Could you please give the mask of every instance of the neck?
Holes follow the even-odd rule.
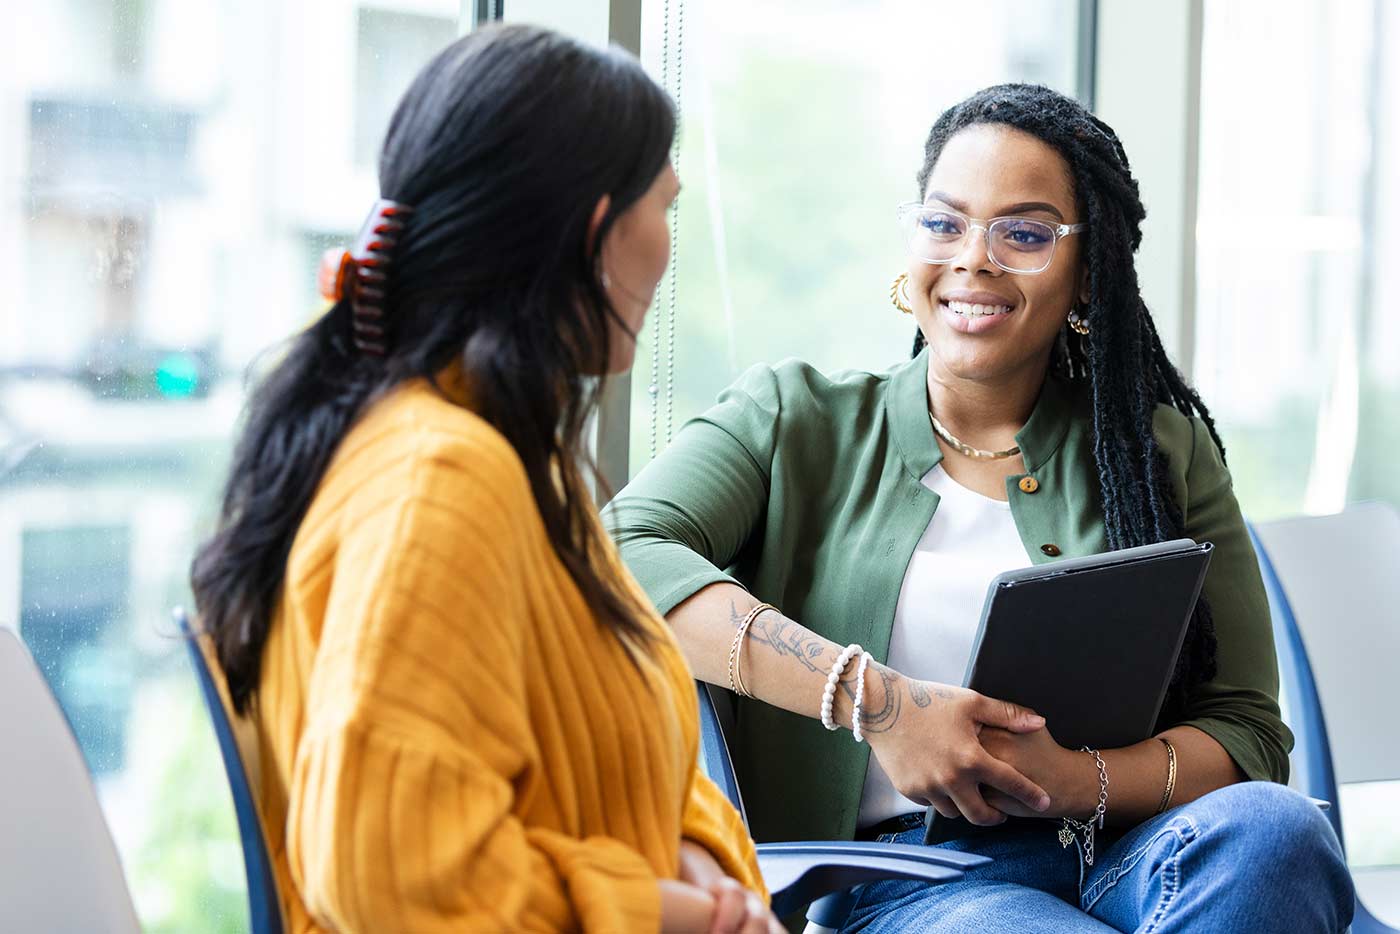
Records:
[[[988,379],[967,379],[948,372],[936,358],[931,357],[928,372],[928,393],[931,411],[948,431],[966,443],[985,449],[1004,449],[1014,446],[1016,433],[1026,424],[1035,406],[1048,371],[1048,361],[1038,366],[1028,366],[1002,376]]]

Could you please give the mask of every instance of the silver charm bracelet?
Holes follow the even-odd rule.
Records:
[[[1057,835],[1063,849],[1067,847],[1078,838],[1081,842],[1085,865],[1090,866],[1094,865],[1094,856],[1095,830],[1103,828],[1108,794],[1108,777],[1105,763],[1098,750],[1083,746],[1080,751],[1091,754],[1099,771],[1100,789],[1098,800],[1094,813],[1087,821],[1079,821],[1069,817],[1062,818],[1062,827]]]

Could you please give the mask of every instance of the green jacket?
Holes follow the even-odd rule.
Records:
[[[857,642],[885,662],[898,597],[909,560],[938,506],[939,497],[919,481],[942,458],[927,416],[927,351],[887,373],[846,372],[827,377],[799,361],[752,368],[722,394],[714,408],[685,426],[668,449],[645,468],[604,513],[626,563],[663,614],[711,582],[734,582],[838,645]],[[1216,546],[1204,586],[1218,633],[1218,675],[1193,690],[1181,721],[1216,738],[1250,779],[1286,781],[1292,735],[1279,717],[1277,667],[1265,591],[1227,469],[1203,422],[1162,404],[1155,413],[1154,431],[1168,455],[1188,537]],[[731,745],[755,839],[849,839],[854,833],[869,753],[868,746],[825,730],[819,722],[749,699],[739,702]],[[1054,561],[1041,548],[1054,544],[1060,557],[1085,556],[1107,550],[1093,456],[1087,392],[1052,376],[1016,440],[1038,489],[1021,492],[1016,475],[1006,481],[1014,521],[1029,559],[1038,565]]]

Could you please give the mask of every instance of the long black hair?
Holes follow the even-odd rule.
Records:
[[[607,372],[610,325],[624,327],[600,282],[599,249],[614,220],[645,193],[666,164],[677,121],[672,102],[629,54],[589,47],[544,29],[516,25],[479,30],[455,42],[429,62],[403,96],[388,128],[378,165],[381,197],[412,206],[395,248],[384,302],[387,354],[371,357],[354,349],[350,302],[342,301],[296,339],[251,395],[225,489],[219,527],[192,562],[192,585],[202,625],[212,637],[236,709],[246,711],[258,686],[263,649],[282,587],[293,539],[336,447],[368,404],[398,384],[419,377],[431,380],[452,363],[459,363],[471,389],[472,408],[507,438],[522,461],[555,551],[599,621],[633,643],[645,641],[637,603],[602,561],[601,529],[593,519],[585,474],[595,473],[581,437],[598,398],[595,374]],[[592,239],[587,235],[593,208],[605,194],[611,197],[609,211]]]
[[[1141,241],[1141,225],[1146,213],[1124,149],[1113,130],[1076,101],[1041,85],[1007,84],[984,89],[944,112],[929,131],[918,181],[921,201],[933,169],[948,140],[962,129],[979,124],[1003,125],[1030,134],[1056,150],[1068,164],[1075,194],[1089,228],[1083,257],[1088,272],[1089,300],[1078,312],[1090,325],[1090,334],[1082,337],[1066,327],[1053,353],[1053,368],[1063,375],[1087,379],[1092,405],[1092,439],[1108,546],[1117,549],[1180,538],[1185,533],[1182,513],[1174,499],[1167,458],[1152,431],[1154,408],[1161,403],[1203,420],[1223,459],[1225,450],[1206,406],[1167,356],[1140,290],[1133,257]],[[1215,676],[1217,643],[1209,604],[1204,596],[1199,599],[1178,661],[1164,718],[1182,709],[1188,689]],[[916,356],[925,345],[921,331],[915,335],[913,351]]]

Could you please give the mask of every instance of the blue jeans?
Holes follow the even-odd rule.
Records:
[[[1323,934],[1347,929],[1354,911],[1354,891],[1338,840],[1320,810],[1305,797],[1274,783],[1248,782],[1226,787],[1151,819],[1122,834],[1100,833],[1094,866],[1083,866],[1077,845],[1062,849],[1056,835],[1057,823],[1029,823],[944,843],[944,847],[991,856],[995,862],[968,872],[962,881],[937,886],[905,881],[874,882],[861,890],[843,931],[865,934],[892,932],[996,932],[1067,934],[1071,932],[1223,932]],[[917,844],[922,841],[922,827],[881,840]]]

